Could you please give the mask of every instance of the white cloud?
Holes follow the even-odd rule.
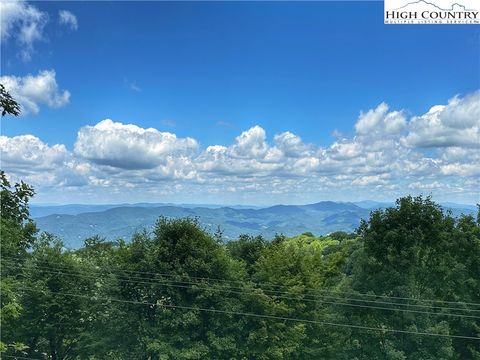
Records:
[[[362,153],[362,147],[361,143],[355,142],[351,142],[346,140],[339,142],[335,142],[330,148],[330,155],[332,159],[337,160],[346,160],[355,158],[359,157]]]
[[[425,114],[413,118],[409,124],[409,134],[402,138],[403,144],[410,147],[418,147],[422,148],[437,147],[466,147],[471,148],[480,147],[480,90],[461,98],[457,96],[449,100],[447,105],[438,105],[434,106]]]
[[[457,163],[450,163],[444,164],[440,166],[441,173],[445,175],[470,176],[480,176],[480,168],[479,163],[473,164],[455,162]]]
[[[352,184],[365,186],[368,182],[373,183],[373,179],[383,173],[388,173],[403,166],[408,154],[398,142],[398,138],[405,130],[408,124],[403,111],[389,111],[388,104],[382,103],[375,108],[360,114],[354,127],[355,133],[354,138],[339,138],[329,147],[324,151],[323,160],[320,166],[324,173],[341,173],[346,172],[363,176],[356,179]],[[372,174],[370,178],[366,178],[367,174]]]
[[[15,1],[1,1],[0,4],[1,41],[3,43],[12,38],[18,42],[21,48],[20,53],[21,58],[26,61],[30,60],[33,47],[35,42],[43,39],[44,28],[48,20],[48,14],[22,0]]]
[[[191,138],[179,138],[174,134],[167,132],[161,132],[156,129],[150,128],[145,129],[131,124],[124,124],[107,119],[93,126],[86,126],[80,129],[75,146],[75,154],[91,161],[96,164],[131,170],[140,169],[151,169],[168,163],[172,157],[178,158],[195,152],[198,147],[197,141]]]
[[[2,162],[2,167],[8,171],[9,175],[13,174],[15,181],[22,180],[35,186],[40,188],[54,186],[62,187],[69,186],[77,186],[86,184],[83,175],[87,172],[88,164],[82,164],[72,157],[63,144],[57,144],[50,146],[31,134],[12,137],[0,136],[0,146]]]
[[[430,183],[414,182],[409,184],[408,187],[409,189],[416,190],[429,190],[438,189],[442,187],[442,185],[437,181]]]
[[[289,176],[296,176],[301,173],[312,170],[318,166],[320,160],[315,157],[315,147],[302,142],[301,138],[290,132],[285,132],[274,136],[274,144],[270,145],[266,139],[266,133],[264,129],[257,125],[243,132],[235,138],[234,144],[227,146],[214,145],[210,146],[194,161],[197,165],[199,172],[214,173],[220,176],[260,177],[271,175],[284,177]]]
[[[10,76],[1,76],[0,81],[11,94],[20,104],[22,108],[22,113],[38,113],[40,109],[40,105],[46,105],[52,108],[58,108],[64,106],[69,103],[70,96],[70,92],[66,90],[60,90],[56,80],[56,74],[54,70],[44,70],[39,72],[36,76],[30,74],[24,77]]]
[[[309,154],[313,151],[314,147],[310,145],[305,144],[300,137],[288,131],[280,134],[275,135],[274,138],[275,145],[285,156],[290,157],[301,157]]]
[[[406,125],[406,120],[402,112],[395,111],[391,112],[388,112],[389,108],[387,104],[382,103],[375,109],[370,110],[366,113],[361,113],[361,114],[355,125],[355,130],[358,135],[371,137],[376,136],[395,135],[402,131]]]
[[[77,30],[78,28],[78,21],[76,16],[71,12],[67,10],[60,10],[59,13],[59,23],[68,27],[72,30]]]
[[[365,186],[371,185],[374,184],[387,184],[386,179],[390,176],[387,174],[383,174],[381,175],[373,175],[363,176],[353,180],[352,184],[356,185]]]
[[[2,162],[5,166],[12,167],[27,165],[34,168],[39,169],[51,170],[52,169],[65,160],[67,153],[65,146],[61,144],[57,144],[51,147],[44,143],[37,137],[30,135],[23,135],[12,137],[0,136],[0,147],[2,151]]]
[[[266,134],[264,129],[257,125],[242,133],[240,136],[236,137],[235,142],[231,149],[231,155],[241,158],[262,158],[266,155],[268,147],[266,143]]]

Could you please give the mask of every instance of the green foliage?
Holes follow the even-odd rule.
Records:
[[[480,325],[477,317],[450,317],[447,313],[477,315],[467,303],[480,303],[480,223],[471,216],[453,217],[427,198],[401,198],[394,208],[373,212],[354,235],[339,231],[319,238],[308,232],[292,238],[278,235],[272,240],[244,235],[233,241],[223,244],[221,233],[211,235],[203,229],[196,218],[175,219],[159,218],[153,232],[142,231],[134,235],[130,242],[109,242],[97,236],[86,239],[82,249],[67,251],[60,240],[49,234],[36,234],[28,213],[28,200],[34,191],[23,183],[11,187],[2,172],[2,228],[2,271],[1,282],[2,304],[0,352],[7,355],[44,359],[324,359],[456,360],[480,358],[480,341],[448,337],[454,335],[479,337]],[[433,299],[450,302],[431,308],[435,303],[401,299]],[[416,332],[447,335],[424,336]],[[418,312],[397,311],[398,309],[422,310]],[[374,330],[356,329],[350,325],[370,328]],[[412,333],[395,333],[392,329],[403,330]],[[341,328],[331,323],[348,325]]]
[[[337,232],[330,233],[329,236],[330,237],[333,239],[341,241],[344,240],[353,239],[357,236],[356,235],[352,233],[348,233],[343,231],[335,231]]]
[[[11,328],[7,325],[17,321],[21,316],[25,305],[21,302],[21,292],[19,288],[21,284],[21,279],[16,268],[2,266],[4,265],[3,259],[8,259],[20,265],[24,262],[27,256],[27,252],[35,240],[36,228],[34,222],[29,218],[28,203],[29,199],[33,196],[34,192],[32,188],[23,182],[17,183],[12,187],[4,172],[0,170],[0,245],[1,253],[0,304],[1,309],[0,316],[0,324],[2,337],[0,347],[0,352],[6,352],[9,348],[16,352],[25,350],[23,343],[17,341],[17,335],[10,337],[10,332]]]
[[[363,246],[353,256],[353,274],[344,285],[351,290],[383,296],[428,299],[436,299],[444,301],[478,303],[480,284],[479,280],[480,258],[480,227],[471,216],[465,216],[455,219],[428,198],[418,198],[406,197],[398,200],[396,207],[373,212],[368,222],[364,222],[360,228],[360,234]],[[380,312],[357,311],[345,310],[342,318],[357,318],[365,325],[392,324],[392,327],[416,330],[421,328],[431,332],[450,334],[468,334],[475,337],[479,335],[479,322],[473,319],[453,319],[448,316],[417,314],[413,316],[401,316],[395,312],[388,314]],[[390,347],[395,349],[395,354],[405,354],[407,358],[426,359],[471,359],[478,350],[478,341],[475,345],[476,350],[471,349],[472,343],[461,340],[446,338],[397,337],[393,334],[381,337],[377,335],[377,341],[388,342]],[[391,350],[376,348],[377,356],[381,357]],[[352,354],[357,357],[362,350],[352,350]],[[449,312],[442,309],[439,314]]]
[[[227,243],[226,246],[230,254],[234,259],[242,261],[245,265],[250,274],[254,271],[254,266],[264,250],[267,246],[267,241],[261,236],[252,236],[244,234],[239,236],[238,240]]]
[[[2,240],[2,256],[10,256],[14,255],[19,256],[25,253],[32,243],[36,232],[36,226],[29,217],[28,203],[30,198],[34,195],[34,190],[28,185],[23,182],[17,183],[12,187],[5,173],[0,170],[0,236]]]
[[[0,110],[3,118],[6,114],[9,114],[15,116],[21,115],[20,114],[20,107],[18,103],[14,100],[10,94],[5,88],[3,84],[0,84]]]

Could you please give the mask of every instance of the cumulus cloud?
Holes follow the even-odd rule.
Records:
[[[74,149],[75,154],[100,165],[105,165],[117,168],[133,170],[140,169],[151,169],[168,162],[172,156],[179,157],[183,155],[188,155],[196,151],[198,147],[197,141],[191,138],[179,138],[174,134],[167,132],[161,132],[153,128],[145,129],[132,124],[125,124],[106,119],[93,126],[86,126],[80,129]]]
[[[59,23],[68,27],[72,30],[77,30],[78,28],[78,21],[76,16],[71,12],[67,10],[60,10],[59,13]]]
[[[265,176],[273,174],[277,176],[294,176],[317,167],[320,159],[315,158],[315,146],[303,143],[300,137],[290,132],[285,132],[274,136],[273,145],[267,141],[265,129],[257,125],[241,133],[230,146],[211,145],[195,161],[200,172],[204,172],[245,177],[250,176]]]
[[[410,121],[408,135],[402,138],[403,144],[409,147],[431,148],[436,147],[456,147],[480,148],[480,90],[461,98],[457,96],[449,100],[447,105],[435,105],[425,114],[415,117]]]
[[[389,108],[387,104],[381,103],[377,108],[370,110],[366,113],[361,113],[361,114],[355,125],[355,130],[358,135],[371,137],[376,136],[394,135],[403,130],[406,125],[406,120],[402,112],[395,111],[391,112],[388,112]]]
[[[12,137],[0,136],[0,146],[2,161],[2,167],[7,170],[9,174],[13,174],[16,179],[20,179],[39,187],[58,186],[72,186],[85,185],[86,183],[82,176],[89,170],[87,164],[82,164],[72,157],[70,153],[63,144],[56,144],[51,146],[43,142],[37,137],[30,135],[23,135]]]
[[[268,147],[266,143],[266,134],[264,129],[257,125],[244,132],[239,136],[235,138],[235,143],[231,149],[231,155],[242,158],[262,158],[266,155]]]
[[[330,146],[324,150],[321,167],[325,173],[342,173],[347,169],[348,173],[362,176],[350,183],[361,186],[371,184],[375,178],[377,183],[388,183],[384,179],[377,177],[406,166],[410,154],[398,142],[399,137],[403,134],[408,125],[408,123],[403,111],[390,111],[387,104],[381,103],[375,108],[360,114],[354,126],[355,134],[352,138],[339,138]]]
[[[10,76],[1,76],[0,81],[11,94],[20,104],[22,108],[22,113],[38,113],[40,109],[40,105],[45,105],[52,108],[58,108],[64,106],[69,103],[70,96],[70,92],[66,90],[60,90],[56,80],[56,74],[54,70],[44,70],[39,72],[36,76],[30,74],[24,77]]]
[[[67,153],[66,147],[61,144],[57,144],[51,147],[44,143],[38,138],[32,135],[23,135],[12,137],[0,136],[0,147],[2,151],[2,162],[9,167],[22,167],[25,165],[39,169],[50,170],[65,160]]]
[[[311,154],[314,149],[313,145],[308,145],[304,143],[300,137],[288,131],[280,134],[275,135],[274,138],[275,145],[285,156],[298,158],[306,155]]]
[[[329,155],[332,159],[337,160],[346,160],[351,159],[358,158],[362,153],[363,148],[361,143],[354,141],[353,142],[348,140],[343,140],[339,142],[335,142],[329,149]]]
[[[21,58],[26,61],[30,60],[33,49],[34,43],[43,39],[44,28],[48,20],[48,14],[22,0],[15,1],[0,1],[0,23],[2,24],[0,33],[2,44],[12,38],[17,41],[21,48],[20,53]]]

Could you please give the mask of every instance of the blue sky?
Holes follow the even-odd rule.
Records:
[[[30,134],[47,147],[42,152],[47,153],[57,144],[64,147],[63,164],[73,161],[90,168],[80,175],[62,172],[49,182],[41,180],[41,170],[20,169],[14,157],[7,156],[2,167],[18,178],[24,176],[37,186],[39,200],[55,201],[61,188],[68,189],[59,202],[104,202],[137,200],[135,193],[106,195],[98,179],[119,181],[105,186],[122,188],[130,177],[139,177],[130,187],[144,192],[153,201],[187,199],[192,192],[198,201],[224,202],[314,202],[331,195],[342,200],[376,197],[384,201],[409,192],[441,193],[441,200],[466,201],[476,198],[474,177],[478,168],[464,171],[477,157],[460,164],[458,157],[460,151],[478,154],[475,142],[479,125],[474,120],[466,134],[474,139],[464,144],[455,140],[437,141],[441,137],[459,138],[454,127],[440,132],[431,146],[413,139],[433,123],[429,120],[412,120],[426,114],[433,105],[446,105],[457,96],[450,107],[476,118],[480,71],[480,34],[478,26],[465,25],[445,26],[405,25],[383,25],[383,2],[115,2],[16,2],[45,15],[39,37],[19,40],[22,21],[14,8],[1,19],[11,25],[2,38],[2,76],[22,78],[28,75],[38,76],[41,70],[55,71],[47,78],[56,87],[57,102],[36,96],[37,110],[27,109],[23,117],[1,119],[5,151],[20,153],[29,148],[19,136]],[[363,163],[361,171],[319,171],[335,160],[342,169],[340,157],[328,159],[336,144],[375,143],[382,135],[373,140],[365,138],[357,125],[363,115],[383,103],[389,104],[382,116],[401,111],[405,123],[396,138],[407,150],[422,156],[407,159],[409,163],[440,159],[444,168],[437,164],[439,175],[432,179],[429,173],[416,174],[403,163],[382,178],[381,167],[368,172],[366,163],[361,161],[364,151],[345,162],[345,169]],[[133,146],[119,145],[117,139],[101,154],[74,148],[81,130],[101,143],[105,132],[91,130],[103,119],[113,119],[112,124],[133,124],[139,129],[152,128],[173,134],[179,139],[191,138],[197,144],[186,147],[196,155],[169,151],[156,154],[169,158],[176,169],[160,169],[160,162],[149,163],[150,157],[128,170],[118,162],[130,163],[143,140],[132,136]],[[316,147],[289,157],[307,159],[318,167],[303,171],[293,166],[288,172],[284,167],[290,160],[277,156],[278,167],[267,168],[273,162],[266,154],[282,147],[275,142],[275,136],[287,132],[301,139],[301,143]],[[236,137],[256,126],[264,131],[266,148],[254,154],[235,154]],[[226,165],[178,170],[184,156],[197,163],[209,164],[202,152],[216,144],[227,149],[221,160]],[[348,190],[333,189],[319,178],[331,176],[347,176]],[[279,179],[279,192],[264,193],[264,177]],[[66,10],[76,18],[76,23],[59,21],[59,10]],[[11,81],[13,92],[28,98],[31,92],[22,92],[21,85]],[[395,179],[401,167],[411,177],[406,181]],[[260,142],[264,133],[252,131],[245,138],[251,135]],[[88,189],[89,199],[81,199],[82,189]],[[449,172],[453,165],[463,166],[462,171]],[[65,180],[84,176],[83,180],[72,183]],[[299,178],[307,184],[305,189],[298,188]],[[457,158],[446,158],[446,153],[456,152]],[[242,162],[249,157],[259,166]],[[160,187],[168,187],[168,191],[154,194]],[[245,178],[254,186],[245,190]],[[238,173],[224,170],[238,166]],[[318,186],[318,192],[311,193],[311,186]],[[212,177],[221,179],[216,183],[208,182]],[[159,185],[151,194],[152,183]],[[376,187],[391,185],[391,190]],[[460,116],[459,122],[471,121]],[[66,90],[70,95],[62,100]]]

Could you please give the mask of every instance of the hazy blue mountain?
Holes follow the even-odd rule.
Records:
[[[37,218],[54,214],[75,215],[82,213],[89,212],[95,212],[104,211],[108,209],[120,206],[122,206],[118,204],[110,205],[87,205],[79,204],[57,205],[39,205],[32,204],[30,207],[30,213],[33,218]]]
[[[371,200],[362,200],[364,201],[352,202],[356,205],[362,208],[369,209],[380,208],[384,208],[395,205],[393,204],[395,203],[373,201]]]
[[[126,203],[122,204],[75,204],[55,205],[51,204],[45,205],[30,204],[30,213],[33,218],[41,217],[55,214],[76,215],[88,212],[99,212],[118,207],[138,207],[147,208],[167,206],[178,206],[186,208],[194,208],[198,207],[211,208],[217,208],[224,207],[224,205],[206,204],[182,204],[160,203],[135,203],[131,204]],[[257,209],[262,207],[260,207],[241,205],[231,205],[230,207],[237,209]]]
[[[476,212],[477,210],[477,206],[475,205],[458,204],[449,202],[444,202],[446,203],[442,203],[442,206],[446,208],[452,209],[467,210]]]
[[[208,207],[200,207],[172,205],[147,204],[105,205],[89,205],[39,206],[33,207],[32,212],[40,230],[50,232],[60,237],[64,240],[67,247],[76,248],[82,245],[85,238],[95,235],[99,235],[109,240],[115,240],[121,238],[129,240],[133,233],[145,229],[150,232],[159,216],[164,216],[173,218],[186,217],[197,217],[206,229],[213,233],[220,227],[226,240],[237,238],[240,234],[263,235],[268,238],[272,238],[277,233],[291,236],[309,231],[317,235],[321,235],[340,230],[351,232],[359,225],[361,218],[367,218],[374,208],[383,207],[384,203],[370,204],[373,208],[364,208],[353,203],[325,201],[313,204],[303,205],[280,205],[264,208],[222,207],[212,205]],[[454,215],[475,212],[469,208],[450,207]],[[46,216],[38,216],[38,214],[49,214]]]
[[[476,205],[461,204],[449,202],[439,203],[443,208],[452,211],[455,215],[459,215],[462,213],[469,214],[473,212],[476,213],[477,209]],[[396,204],[393,202],[381,202],[369,200],[359,201],[352,203],[364,209],[372,209],[385,208],[390,207]]]

